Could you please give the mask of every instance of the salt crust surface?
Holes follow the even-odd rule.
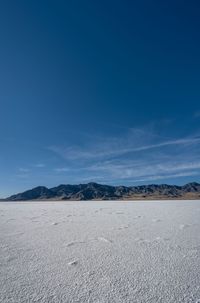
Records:
[[[0,203],[0,302],[5,303],[40,302],[99,302],[132,302],[141,303],[152,302],[179,303],[200,302],[200,201],[147,201],[143,202],[103,201],[55,202],[6,202]]]

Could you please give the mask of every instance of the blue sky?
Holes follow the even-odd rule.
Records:
[[[55,186],[61,183],[84,183],[92,181],[103,183],[133,185],[152,183],[170,183],[181,184],[191,181],[200,181],[200,41],[199,37],[200,23],[200,1],[91,1],[22,1],[2,1],[0,5],[0,191],[1,197],[39,185]]]

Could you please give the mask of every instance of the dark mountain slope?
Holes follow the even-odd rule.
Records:
[[[200,183],[189,183],[183,186],[169,185],[165,184],[157,185],[153,184],[151,185],[133,186],[129,187],[123,186],[112,186],[99,184],[91,182],[93,183],[74,185],[60,185],[56,187],[49,189],[43,186],[40,186],[24,192],[10,196],[5,200],[9,201],[42,200],[108,200],[126,200],[139,199],[137,200],[145,199],[149,200],[154,199],[200,199]]]

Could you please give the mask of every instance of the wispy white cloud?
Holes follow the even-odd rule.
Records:
[[[128,133],[123,136],[106,138],[107,139],[97,138],[91,142],[85,142],[81,148],[77,146],[69,146],[65,148],[54,146],[50,148],[67,166],[54,169],[57,172],[65,172],[71,176],[84,179],[102,180],[102,182],[116,181],[137,182],[174,178],[178,178],[200,174],[200,162],[199,158],[200,146],[200,139],[199,135],[173,139],[169,139],[162,138],[156,134],[147,130],[131,129]]]
[[[39,168],[44,168],[45,166],[45,164],[41,163],[37,163],[39,164],[35,164],[34,167]]]
[[[62,167],[60,168],[55,168],[54,171],[59,173],[62,172],[69,172],[70,170],[70,169],[66,167]]]
[[[119,139],[114,142],[110,139],[110,143],[106,142],[92,146],[90,146],[86,149],[78,147],[71,147],[63,148],[55,146],[50,147],[49,149],[63,158],[67,160],[75,160],[79,159],[84,160],[89,160],[107,157],[121,156],[130,153],[145,151],[156,149],[169,146],[183,146],[192,145],[200,143],[200,137],[195,137],[193,138],[186,138],[171,140],[164,141],[159,143],[151,144],[136,146],[134,146],[139,144],[136,142],[132,142],[133,146],[129,147],[124,147],[128,143],[124,142],[124,143]],[[128,145],[130,145],[129,141]]]
[[[183,177],[194,176],[198,176],[199,174],[199,172],[195,172],[191,171],[192,172],[186,172],[173,174],[167,175],[158,175],[148,176],[143,178],[132,180],[132,183],[141,182],[155,181],[162,180],[173,179]]]
[[[19,168],[19,172],[24,173],[30,172],[30,169],[26,168]]]
[[[88,170],[94,171],[98,173],[103,172],[105,176],[110,176],[110,178],[119,180],[124,179],[128,179],[137,180],[138,177],[147,178],[149,177],[162,176],[162,179],[170,173],[177,174],[181,174],[185,176],[187,172],[192,170],[196,175],[197,169],[200,175],[200,162],[182,163],[173,162],[173,159],[171,162],[163,163],[159,160],[155,163],[150,164],[145,161],[137,163],[139,164],[132,165],[130,160],[127,164],[125,160],[125,162],[121,164],[115,162],[111,163],[106,162],[88,167]]]
[[[93,175],[86,177],[82,177],[81,180],[81,182],[101,182],[105,180],[106,179],[102,176],[91,176]]]

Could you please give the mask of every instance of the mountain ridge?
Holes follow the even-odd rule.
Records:
[[[176,185],[160,184],[156,184],[133,186],[116,186],[99,184],[94,182],[90,182],[90,183],[74,185],[68,184],[67,185],[63,184],[50,188],[43,186],[39,186],[17,194],[11,196],[2,200],[9,201],[18,201],[41,200],[78,200],[76,201],[85,200],[147,200],[180,199],[200,199],[200,184],[196,182],[192,182],[181,186]]]

